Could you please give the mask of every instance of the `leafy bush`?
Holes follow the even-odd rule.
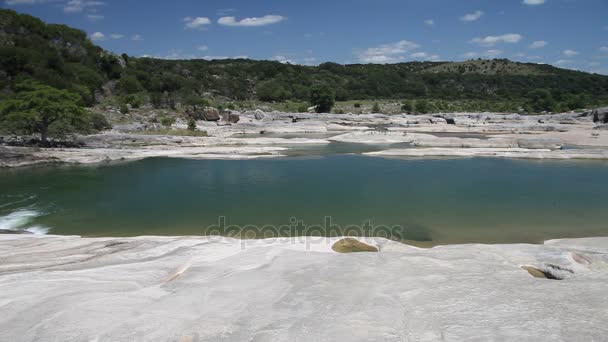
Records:
[[[410,100],[405,100],[402,105],[401,108],[402,111],[406,112],[410,112],[414,111],[414,106],[412,101]]]
[[[175,119],[174,117],[165,116],[160,119],[160,123],[164,126],[169,128],[170,127],[174,124],[176,120]]]
[[[377,102],[375,102],[372,109],[372,113],[381,113],[381,109],[379,103]]]
[[[361,108],[361,104],[359,103],[354,103],[354,108]]]
[[[111,124],[107,121],[106,117],[102,114],[100,113],[94,112],[90,114],[91,124],[91,126],[93,131],[100,131],[107,130],[112,128]]]
[[[127,104],[121,104],[120,107],[120,113],[125,115],[130,113],[130,110]]]
[[[425,114],[429,112],[430,111],[430,107],[429,102],[425,99],[420,100],[416,101],[415,107],[417,112],[423,114]]]
[[[188,123],[187,121],[188,126],[188,130],[193,131],[195,131],[197,128],[196,122],[194,118],[190,117],[189,119],[188,117]]]
[[[144,89],[136,77],[132,76],[122,76],[118,82],[117,87],[120,91],[126,94],[132,94],[140,92]]]
[[[304,104],[302,104],[298,106],[297,111],[300,113],[307,113],[308,111],[308,106]]]

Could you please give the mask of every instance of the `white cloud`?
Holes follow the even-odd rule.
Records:
[[[532,60],[539,60],[543,58],[540,56],[528,56],[527,59]]]
[[[562,54],[568,57],[572,57],[577,55],[580,53],[578,52],[577,51],[568,49],[569,50],[566,50],[562,51]]]
[[[65,13],[79,13],[81,12],[85,9],[104,5],[104,2],[91,0],[69,0],[65,5],[63,9]]]
[[[201,45],[197,47],[197,50],[200,51],[207,51],[209,49],[207,45]]]
[[[102,41],[106,39],[106,36],[101,32],[95,32],[89,36],[92,41]]]
[[[132,36],[131,39],[133,41],[143,41],[143,37],[141,35],[137,34],[136,34]]]
[[[598,49],[602,52],[608,52],[608,46],[603,46]]]
[[[425,24],[431,26],[435,25],[435,21],[432,19],[428,19],[424,21]]]
[[[209,18],[205,17],[198,17],[194,18],[190,17],[187,17],[182,20],[187,24],[185,24],[186,28],[191,29],[199,29],[207,25],[211,25],[211,21]]]
[[[381,64],[401,62],[406,58],[403,55],[419,47],[419,45],[410,41],[403,40],[398,42],[389,44],[385,44],[375,47],[366,49],[358,53],[359,60],[363,63],[377,63]]]
[[[529,48],[534,49],[541,48],[546,46],[549,44],[545,41],[541,41],[543,40],[539,41],[535,41],[529,45]]]
[[[479,10],[476,11],[465,15],[460,18],[461,21],[470,22],[475,21],[481,18],[484,14],[484,12]]]
[[[294,61],[284,56],[279,55],[272,57],[272,60],[274,60],[284,64],[296,64]]]
[[[545,3],[547,1],[545,0],[523,0],[522,3],[526,5],[540,5]]]
[[[468,52],[464,54],[463,53],[463,57],[468,58],[475,58],[479,56],[479,53],[475,52]]]
[[[591,62],[590,61],[589,66],[596,67],[601,65],[601,63],[597,62]]]
[[[267,16],[259,17],[244,18],[237,21],[234,16],[230,16],[222,17],[218,19],[218,24],[227,26],[238,27],[252,27],[269,25],[273,24],[278,23],[287,19],[286,17],[278,15],[265,15]]]
[[[490,47],[495,45],[498,43],[517,43],[524,38],[520,34],[516,34],[510,33],[511,34],[506,34],[499,36],[490,36],[474,38],[471,42],[478,45]]]

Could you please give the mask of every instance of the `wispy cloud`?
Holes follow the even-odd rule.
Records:
[[[218,19],[218,24],[226,26],[239,27],[251,27],[264,26],[278,23],[287,19],[286,17],[278,15],[267,15],[262,17],[255,17],[245,18],[238,20],[233,16],[228,16],[222,17]]]
[[[566,50],[562,51],[562,54],[568,57],[572,57],[580,54],[578,53],[580,52],[576,52],[578,51],[567,49],[569,50]]]
[[[517,43],[523,39],[523,35],[511,33],[510,34],[506,34],[498,36],[490,36],[474,38],[471,43],[477,44],[483,46],[489,46],[487,47],[493,46],[499,43]]]
[[[200,29],[212,23],[210,19],[206,17],[187,17],[182,20],[185,22],[185,27],[188,29]]]
[[[530,5],[531,6],[544,4],[547,1],[545,0],[523,0],[522,3],[526,5]]]
[[[465,15],[461,17],[460,18],[461,21],[470,22],[475,21],[481,18],[484,14],[484,12],[480,10],[477,10],[477,11]]]
[[[539,41],[535,41],[529,45],[529,48],[534,49],[536,49],[544,47],[548,45],[549,44],[545,41],[541,41],[543,40]]]
[[[608,46],[603,46],[598,49],[602,52],[608,52]]]
[[[102,15],[94,14],[91,14],[87,15],[87,17],[90,21],[94,22],[96,21],[103,20],[105,17]]]
[[[208,51],[209,49],[210,48],[206,45],[201,45],[197,47],[197,50],[200,51]]]
[[[5,3],[7,5],[13,6],[14,5],[30,5],[38,3],[45,2],[44,0],[6,0]]]
[[[143,41],[143,37],[141,35],[137,34],[136,34],[132,36],[131,39],[133,41]]]
[[[63,9],[65,13],[79,13],[86,9],[100,6],[104,5],[104,2],[91,0],[69,0],[65,5]]]
[[[369,48],[359,52],[358,55],[359,61],[363,63],[378,63],[382,64],[399,62],[407,59],[404,55],[413,50],[417,49],[419,45],[413,42],[404,40],[398,42],[389,44],[384,44],[377,47]]]
[[[424,21],[425,24],[430,26],[434,26],[435,25],[435,21],[432,19],[428,19]]]
[[[565,59],[561,59],[557,61],[553,64],[558,65],[562,65],[571,64],[572,62],[572,60]]]
[[[122,34],[112,34],[109,36],[113,39],[120,39],[124,38],[124,35]]]

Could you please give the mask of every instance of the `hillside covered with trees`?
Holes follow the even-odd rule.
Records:
[[[217,98],[233,100],[282,101],[287,100],[305,102],[310,100],[313,86],[322,85],[332,90],[337,101],[391,99],[400,100],[478,101],[525,104],[528,111],[561,111],[608,103],[608,77],[600,75],[529,63],[517,63],[505,59],[458,62],[414,62],[382,65],[366,64],[341,65],[334,63],[325,63],[318,66],[307,66],[284,64],[275,61],[233,60],[165,60],[112,54],[91,43],[85,32],[62,25],[47,24],[36,18],[9,10],[0,10],[0,97],[12,96],[18,84],[29,78],[58,89],[64,89],[79,95],[83,105],[91,106],[109,97],[136,106],[148,103],[158,107],[173,107],[177,104],[202,104]]]

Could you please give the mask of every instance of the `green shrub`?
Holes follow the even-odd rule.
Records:
[[[297,111],[300,113],[307,113],[308,111],[308,106],[304,104],[302,104],[298,106]]]
[[[171,127],[175,122],[176,121],[174,117],[165,116],[161,118],[160,121],[161,124],[166,127]]]
[[[127,104],[121,104],[120,107],[120,112],[121,114],[125,114],[125,115],[130,113],[129,106],[128,108]]]
[[[412,101],[410,100],[405,100],[402,105],[401,108],[402,111],[406,112],[410,112],[414,111],[414,106]]]
[[[429,112],[430,110],[430,106],[428,101],[424,99],[416,101],[415,107],[417,112],[423,114],[425,114]]]
[[[195,131],[197,129],[196,122],[194,118],[190,117],[188,120],[188,130],[193,131]]]
[[[107,130],[112,128],[111,124],[107,121],[106,117],[102,114],[100,113],[94,112],[90,115],[92,130],[95,131],[100,131]]]
[[[379,103],[377,102],[375,102],[372,109],[372,113],[381,113],[381,109]]]
[[[359,103],[354,103],[354,108],[361,108],[361,104]]]

